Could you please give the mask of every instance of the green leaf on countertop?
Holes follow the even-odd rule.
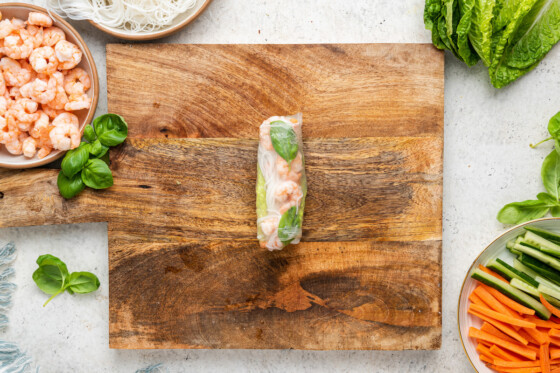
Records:
[[[124,118],[119,115],[109,113],[96,118],[93,122],[95,132],[100,142],[104,145],[110,147],[117,146],[124,142],[128,134],[128,126]]]
[[[492,21],[494,14],[494,9],[496,4],[496,0],[474,0],[472,15],[472,24],[469,33],[469,40],[472,44],[473,48],[486,66],[489,66],[491,62],[492,26]]]
[[[107,164],[103,160],[97,159],[90,159],[87,163],[82,172],[81,177],[84,184],[89,187],[95,189],[103,189],[108,188],[113,185],[113,177],[111,172]]]
[[[81,173],[77,173],[77,174],[70,178],[66,177],[62,171],[58,174],[57,185],[60,193],[62,197],[66,199],[70,199],[74,197],[80,193],[85,189],[85,185],[82,180]]]
[[[541,172],[542,181],[545,188],[548,192],[555,200],[557,203],[560,199],[560,156],[556,150],[553,150],[544,160],[542,165]]]
[[[79,172],[80,172],[87,162],[89,158],[90,144],[82,141],[78,148],[70,150],[67,152],[61,164],[61,169],[67,178],[71,178]]]
[[[549,203],[538,200],[526,200],[528,201],[516,202],[508,204],[501,209],[498,214],[497,219],[504,224],[518,224],[545,216],[547,212],[549,212],[550,207]]]

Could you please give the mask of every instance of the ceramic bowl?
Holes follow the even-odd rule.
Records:
[[[102,31],[119,38],[138,41],[145,40],[151,40],[166,37],[178,31],[193,21],[205,10],[212,0],[197,0],[195,6],[187,11],[177,16],[170,25],[162,29],[156,31],[136,33],[118,28],[101,25],[91,20],[90,23]]]
[[[80,121],[80,132],[86,125],[92,121],[97,105],[99,94],[99,86],[97,70],[92,56],[90,51],[82,38],[74,28],[67,22],[53,13],[52,17],[55,25],[60,28],[65,32],[67,40],[79,46],[83,53],[82,60],[78,66],[84,69],[90,76],[92,85],[87,94],[92,100],[92,106],[87,110],[83,110],[74,112],[78,117]],[[54,151],[46,157],[42,159],[35,158],[27,158],[22,155],[18,156],[13,155],[8,152],[3,145],[0,145],[0,167],[21,169],[40,166],[54,161],[64,155],[65,152],[59,151]],[[27,20],[29,12],[40,12],[47,13],[46,9],[34,5],[19,3],[4,3],[0,5],[0,10],[3,19],[16,17],[23,20]]]
[[[475,260],[469,269],[465,277],[460,293],[458,304],[458,325],[461,341],[465,352],[472,366],[479,373],[493,373],[494,371],[490,369],[479,359],[479,355],[476,350],[476,344],[474,340],[468,336],[469,327],[473,326],[479,329],[483,322],[476,317],[469,314],[467,311],[470,304],[468,297],[477,285],[477,281],[471,278],[471,274],[480,264],[485,265],[491,260],[498,257],[511,264],[515,256],[509,252],[506,247],[506,242],[516,237],[525,232],[524,227],[529,225],[548,230],[553,232],[560,233],[560,218],[543,218],[524,223],[514,227],[501,234],[489,244]]]

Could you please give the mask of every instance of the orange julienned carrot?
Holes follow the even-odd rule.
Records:
[[[536,316],[533,316],[529,315],[524,317],[525,320],[535,323],[537,327],[552,328],[558,328],[560,325],[552,321],[548,320],[543,320]]]
[[[516,343],[512,343],[475,328],[470,326],[469,331],[469,337],[477,339],[481,339],[490,342],[524,357],[531,360],[536,360],[537,353],[523,345]]]
[[[480,264],[478,268],[484,272],[493,276],[507,283],[509,283],[507,280],[498,274],[494,272],[486,267]]]
[[[478,296],[478,295],[473,292],[469,295],[468,299],[472,302],[472,303],[481,305],[486,306],[488,305]]]
[[[499,367],[510,368],[519,368],[536,367],[540,367],[541,363],[541,361],[540,360],[528,361],[529,360],[523,361],[509,361],[497,359],[494,359],[494,365]]]
[[[541,363],[541,369],[542,373],[550,373],[550,362],[549,349],[549,345],[550,344],[546,343],[540,346],[540,351],[539,356]]]
[[[467,311],[473,315],[485,321],[481,329],[485,331],[490,332],[490,334],[495,334],[490,331],[485,329],[484,324],[488,323],[495,328],[506,335],[516,340],[524,345],[528,345],[528,340],[522,336],[509,325],[496,320],[474,311]],[[495,335],[499,337],[501,335]]]
[[[536,328],[536,324],[532,322],[499,313],[488,308],[480,305],[474,304],[469,305],[469,310],[473,310],[475,311],[502,322],[527,328]]]
[[[558,317],[560,317],[560,310],[551,305],[543,296],[544,295],[540,294],[540,300],[543,305],[554,315]]]
[[[494,359],[492,359],[488,357],[484,354],[479,354],[479,359],[484,362],[487,363],[492,364],[494,363]]]
[[[492,353],[499,358],[500,358],[509,362],[517,362],[524,361],[523,359],[513,354],[506,351],[495,345],[490,346],[490,352]]]
[[[520,329],[518,332],[522,337],[528,340],[530,344],[539,345],[539,343],[523,329]]]
[[[481,286],[485,289],[491,294],[498,300],[505,305],[513,310],[523,314],[530,315],[535,315],[535,310],[526,307],[511,299],[497,290],[489,286],[482,284]]]
[[[551,341],[549,335],[535,328],[524,328],[526,332],[530,335],[537,341],[539,345],[546,344],[550,344]]]
[[[476,351],[479,352],[480,355],[484,355],[488,358],[492,360],[499,359],[499,357],[495,355],[485,346],[481,344],[478,344],[476,348]]]
[[[502,339],[512,343],[518,343],[518,341],[507,335],[503,332],[499,330],[494,326],[487,322],[485,322],[481,325],[480,330],[481,330]]]
[[[472,292],[479,296],[480,299],[485,303],[492,309],[503,314],[509,315],[516,318],[519,318],[519,315],[499,301],[483,287],[479,286]]]
[[[541,367],[537,367],[517,368],[507,368],[501,367],[494,365],[490,365],[489,367],[500,372],[507,373],[540,373],[541,371]]]
[[[554,360],[555,359],[560,359],[560,348],[549,347],[550,354],[550,358]]]
[[[556,337],[560,337],[560,331],[559,329],[551,328],[548,333],[550,335],[548,336]]]
[[[552,344],[556,346],[560,347],[560,338],[552,337],[549,336],[550,342]]]

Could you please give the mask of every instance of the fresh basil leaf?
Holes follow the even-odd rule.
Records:
[[[89,158],[89,150],[90,146],[87,142],[82,142],[78,148],[68,151],[65,156],[61,164],[61,169],[67,178],[71,178],[79,172],[80,172],[87,162]]]
[[[497,219],[504,224],[517,224],[539,218],[543,217],[549,210],[549,204],[539,200],[528,200],[521,202],[516,202],[508,204],[501,209],[498,214]]]
[[[556,139],[560,138],[560,112],[557,113],[557,114],[552,117],[549,121],[548,126],[548,130],[551,136],[555,138]]]
[[[56,294],[62,289],[63,290],[69,274],[65,263],[58,258],[49,254],[42,255],[36,260],[39,267],[32,275],[34,281],[41,290],[47,294],[51,295]]]
[[[560,206],[555,206],[550,209],[550,212],[553,217],[560,217]]]
[[[97,136],[92,126],[90,125],[86,125],[84,128],[84,137],[89,143],[93,143],[97,138]]]
[[[126,122],[120,115],[112,114],[106,114],[96,118],[93,122],[94,129],[100,142],[104,145],[110,147],[118,145],[124,142],[128,134],[128,127]]]
[[[295,206],[293,206],[283,214],[280,220],[278,230],[278,237],[284,244],[288,244],[297,236],[298,232],[301,227],[301,223],[298,216],[297,209]]]
[[[108,151],[106,154],[98,158],[107,164],[109,167],[111,163],[110,160],[110,156]]]
[[[275,150],[286,162],[290,163],[297,155],[298,150],[298,146],[297,137],[292,127],[288,124],[282,121],[275,121],[270,124],[271,126],[270,132],[271,140],[273,146]]]
[[[90,159],[87,163],[82,172],[81,177],[84,184],[89,187],[95,189],[104,189],[109,187],[113,185],[113,178],[110,170],[107,164],[103,160],[97,159]]]
[[[95,291],[99,288],[100,284],[99,280],[96,275],[89,272],[72,272],[69,277],[67,286],[67,290],[80,294],[89,293]]]
[[[560,202],[553,196],[547,193],[542,192],[544,193],[538,193],[537,198],[538,200],[547,204],[548,206],[549,207],[560,206]]]
[[[66,177],[62,171],[60,171],[58,176],[57,183],[59,190],[60,194],[66,199],[70,199],[74,197],[84,190],[85,186],[82,180],[81,174],[79,173],[70,178]]]
[[[99,139],[97,139],[91,144],[90,149],[90,153],[97,158],[101,158],[102,157],[108,152],[109,148],[101,143]]]
[[[560,156],[556,150],[553,150],[544,160],[542,165],[541,172],[542,180],[545,188],[552,197],[557,201],[560,199]]]

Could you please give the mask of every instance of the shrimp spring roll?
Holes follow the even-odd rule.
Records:
[[[275,116],[268,119],[260,126],[260,138],[258,150],[258,170],[256,191],[257,195],[257,235],[262,247],[271,250],[280,250],[287,245],[299,243],[302,233],[302,224],[307,187],[305,174],[302,138],[302,114],[291,116]]]

